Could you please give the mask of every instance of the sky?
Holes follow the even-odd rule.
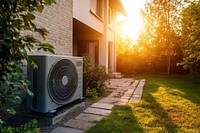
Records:
[[[124,33],[125,34],[133,39],[137,39],[137,35],[142,28],[142,23],[140,15],[140,9],[144,7],[144,4],[148,1],[150,0],[121,0],[122,3],[128,15],[128,17],[126,18],[122,17],[124,16],[120,16],[119,15],[118,20],[126,20],[127,22]]]

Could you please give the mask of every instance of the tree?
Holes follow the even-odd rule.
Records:
[[[178,64],[183,65],[183,67],[187,69],[188,68],[195,73],[199,73],[200,71],[200,1],[195,1],[197,2],[191,2],[182,12],[182,48],[184,55],[183,61],[180,63]]]
[[[40,35],[44,39],[48,32],[46,29],[38,27],[34,24],[35,15],[34,12],[37,11],[42,12],[45,5],[50,5],[56,1],[53,0],[0,0],[0,13],[1,11],[0,18],[0,109],[8,113],[15,113],[14,109],[7,104],[11,103],[20,103],[21,101],[20,97],[18,96],[22,90],[24,90],[31,95],[32,94],[29,90],[27,86],[28,86],[28,81],[22,77],[23,73],[21,66],[22,59],[28,62],[28,64],[33,65],[34,63],[27,54],[34,49],[48,51],[54,53],[53,48],[50,44],[44,43],[40,41],[32,35],[30,33],[34,32]],[[2,122],[0,117],[0,119],[0,125]]]
[[[151,0],[150,2],[146,4],[144,9],[141,12],[143,18],[144,24],[144,29],[142,39],[143,37],[143,44],[145,40],[145,44],[150,46],[154,51],[153,57],[155,55],[160,60],[159,64],[166,64],[166,71],[168,75],[170,74],[171,64],[171,58],[178,54],[180,54],[175,52],[176,45],[178,45],[177,40],[179,37],[179,32],[180,27],[179,22],[178,24],[180,10],[182,9],[182,0]]]
[[[117,39],[117,71],[119,71],[126,75],[130,75],[134,73],[135,71],[134,67],[135,69],[136,63],[134,53],[136,52],[135,45],[133,39],[132,39],[129,37],[122,34],[118,34]]]

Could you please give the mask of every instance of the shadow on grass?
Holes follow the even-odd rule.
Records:
[[[162,86],[166,86],[166,84],[168,81],[166,83],[166,80],[170,80],[171,79],[161,78],[156,78],[156,81],[154,78],[156,77],[154,77],[149,81],[150,83],[148,84],[148,81],[143,94],[143,99],[147,104],[148,105],[144,108],[147,108],[151,110],[151,114],[155,116],[156,118],[156,120],[148,124],[148,126],[153,127],[164,127],[166,133],[167,132],[174,133],[178,132],[177,130],[178,126],[172,122],[171,118],[169,117],[168,112],[165,111],[162,107],[160,103],[156,101],[156,98],[151,94],[158,92],[158,89]]]
[[[172,76],[149,76],[147,77],[151,83],[149,84],[147,89],[150,88],[148,91],[152,93],[157,92],[160,86],[167,87],[165,88],[170,88],[178,90],[179,91],[169,90],[169,94],[175,95],[189,100],[194,103],[198,105],[200,105],[200,77],[188,75],[174,75]]]
[[[191,117],[194,115],[199,116],[198,111],[200,103],[200,80],[195,78],[188,77],[184,75],[185,76],[151,76],[145,77],[148,82],[146,82],[144,91],[142,99],[144,100],[144,104],[141,105],[142,108],[148,112],[146,113],[150,113],[153,117],[152,121],[148,122],[147,127],[147,128],[152,129],[158,127],[163,127],[162,131],[165,132],[175,133],[179,131],[180,131],[181,126],[185,126],[186,131],[190,131],[186,129],[191,127],[192,131],[196,129],[193,128],[199,127],[195,123],[195,117]],[[192,109],[195,109],[195,111],[190,111],[190,105]],[[198,105],[196,106],[192,105],[194,104]],[[196,122],[198,123],[197,119]],[[194,103],[192,104],[189,103]]]
[[[85,132],[87,133],[145,133],[143,128],[141,126],[137,119],[134,115],[130,106],[126,105],[127,106],[115,106],[113,109],[112,114],[107,117],[106,117],[100,121],[96,123],[96,125],[89,130]]]
[[[166,85],[167,87],[174,88],[179,91],[169,91],[170,94],[177,96],[179,96],[185,99],[189,100],[193,103],[198,104],[196,105],[200,105],[200,83],[198,79],[189,77],[185,77],[181,76],[182,77],[178,77],[175,81],[171,81],[171,84]]]
[[[144,101],[148,103],[148,104],[147,108],[151,110],[151,114],[155,116],[156,117],[156,121],[153,122],[149,124],[150,128],[151,126],[154,127],[164,127],[166,133],[167,132],[174,133],[178,132],[177,130],[178,126],[177,125],[173,123],[168,114],[161,106],[156,100],[149,92],[148,94],[147,93],[148,97],[149,98],[143,98]]]

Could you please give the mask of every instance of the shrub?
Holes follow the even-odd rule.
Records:
[[[84,56],[83,59],[83,82],[84,94],[86,97],[88,94],[86,95],[86,93],[90,93],[89,96],[92,92],[92,94],[96,95],[95,91],[99,97],[102,92],[104,92],[105,95],[105,82],[108,78],[108,75],[107,75],[105,66],[99,65],[94,65],[90,63],[90,59],[89,56]]]
[[[35,32],[39,34],[44,39],[48,32],[46,29],[37,27],[33,22],[35,20],[35,16],[33,12],[36,11],[42,12],[44,5],[49,5],[55,1],[53,0],[31,0],[27,1],[9,0],[0,0],[0,13],[1,11],[0,20],[0,63],[1,61],[0,68],[0,110],[10,113],[16,113],[12,107],[7,106],[9,102],[20,104],[21,100],[19,96],[20,91],[24,90],[31,95],[31,92],[27,89],[28,84],[27,80],[23,78],[23,71],[21,67],[22,61],[23,60],[27,61],[28,63],[33,65],[34,63],[27,54],[35,48],[40,49],[54,53],[53,52],[53,48],[50,44],[44,43],[35,38],[31,35],[24,33],[27,32]]]
[[[26,125],[21,125],[20,127],[16,127],[15,129],[15,127],[5,126],[0,124],[0,132],[3,133],[38,133],[40,132],[38,128],[37,127],[37,122],[36,120],[32,120],[32,121],[25,124]]]
[[[36,38],[31,34],[34,32],[39,35],[44,39],[48,33],[47,29],[41,28],[34,24],[35,16],[34,12],[39,11],[37,12],[42,12],[45,5],[50,5],[56,1],[54,0],[0,0],[0,13],[1,11],[0,18],[0,111],[4,111],[4,112],[13,114],[16,112],[12,106],[14,104],[18,104],[21,102],[21,98],[19,96],[20,92],[25,91],[30,95],[33,95],[28,88],[28,81],[23,78],[23,71],[21,67],[22,60],[26,60],[29,65],[35,65],[28,55],[28,53],[35,49],[44,51],[54,53],[53,48],[50,44],[39,41],[40,40]],[[0,116],[0,122],[2,131],[4,129],[2,125],[3,121]],[[8,133],[11,129],[13,128],[8,128]],[[26,127],[29,128],[29,126]]]
[[[85,98],[86,97],[90,99],[95,100],[98,98],[98,94],[96,90],[96,88],[91,89],[91,88],[88,87],[86,90]]]

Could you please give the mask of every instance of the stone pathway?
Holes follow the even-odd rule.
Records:
[[[129,102],[138,102],[141,100],[144,84],[145,86],[145,81],[144,79],[140,80],[134,80],[130,78],[124,78],[120,79],[110,79],[106,84],[109,88],[113,89],[112,93],[108,96],[91,105],[90,107],[86,109],[75,118],[68,121],[65,124],[58,127],[51,131],[50,133],[82,133],[86,130],[94,126],[96,121],[100,121],[103,117],[107,116],[113,111],[111,111],[115,104],[116,105],[125,105]]]

